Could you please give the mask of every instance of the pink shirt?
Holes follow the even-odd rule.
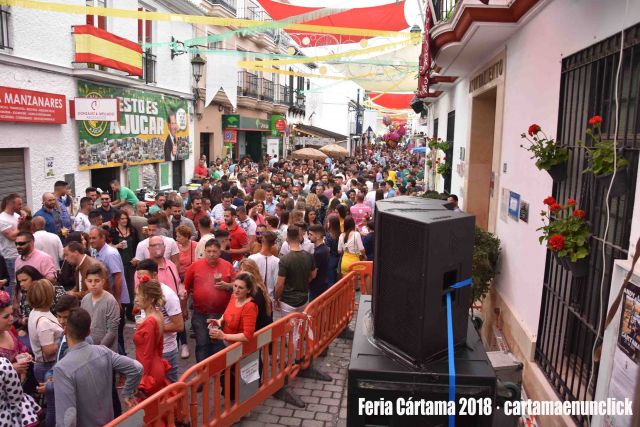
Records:
[[[164,261],[165,262],[164,266],[158,265],[158,271],[157,280],[161,283],[167,286],[173,290],[177,295],[178,291],[178,287],[180,283],[180,280],[177,267],[175,265],[172,261],[165,258]],[[135,289],[137,289],[139,282],[138,274],[134,274],[134,281]]]
[[[363,203],[358,203],[350,208],[350,212],[356,224],[356,228],[359,229],[364,225],[364,220],[367,215],[371,218],[371,207]]]
[[[48,279],[55,279],[58,269],[52,257],[44,252],[37,249],[34,249],[32,253],[24,260],[20,255],[15,262],[15,270],[17,271],[24,266],[28,265],[33,267]]]

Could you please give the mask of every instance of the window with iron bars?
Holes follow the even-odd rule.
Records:
[[[9,24],[10,12],[0,5],[0,49],[11,49],[10,39],[9,38]]]
[[[621,196],[611,198],[608,236],[603,236],[607,219],[605,206],[608,183],[597,182],[591,174],[582,172],[588,166],[584,148],[575,143],[584,139],[589,116],[598,115],[603,117],[603,139],[613,140],[616,113],[615,92],[616,73],[620,54],[621,33],[562,59],[560,101],[557,140],[569,149],[568,178],[561,182],[554,182],[553,194],[562,204],[570,197],[576,199],[579,207],[587,212],[592,234],[589,273],[585,278],[573,278],[548,252],[546,263],[540,318],[534,359],[563,401],[592,400],[595,393],[599,364],[595,364],[594,379],[588,388],[589,379],[592,374],[592,351],[595,342],[602,343],[602,327],[609,297],[614,259],[627,258],[634,204],[635,187],[640,148],[640,24],[625,30],[625,43],[619,81],[618,144],[629,163],[627,191]],[[587,426],[589,421],[586,417],[573,417],[580,426]],[[599,287],[603,272],[605,276],[604,289]],[[605,263],[601,262],[603,246],[605,253]]]

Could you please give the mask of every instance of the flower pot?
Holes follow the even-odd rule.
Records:
[[[569,258],[565,257],[565,262],[569,270],[574,278],[582,278],[587,276],[589,272],[590,263],[589,262],[589,257],[583,258],[573,263]]]
[[[552,178],[554,182],[564,181],[567,177],[568,173],[567,172],[568,167],[567,162],[564,162],[553,166],[549,169],[547,171]]]
[[[612,198],[619,197],[625,194],[627,190],[627,184],[628,178],[627,169],[625,168],[617,171],[611,189],[610,195]],[[606,189],[608,189],[611,180],[612,174],[603,175],[595,176],[595,179],[598,184],[602,186]]]
[[[557,264],[566,270],[571,272],[572,276],[575,278],[582,278],[588,275],[590,265],[589,261],[589,257],[583,258],[575,262],[572,262],[569,257],[559,257],[556,252],[551,252]]]

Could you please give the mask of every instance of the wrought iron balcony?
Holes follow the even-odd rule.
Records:
[[[156,66],[156,55],[151,54],[151,49],[147,49],[143,54],[142,62],[143,64],[143,72],[140,78],[146,82],[147,84],[156,82],[155,74]]]
[[[250,73],[246,71],[240,71],[238,74],[238,96],[242,96],[254,98],[258,98],[258,79],[257,75]]]
[[[215,5],[219,5],[230,12],[231,12],[235,15],[237,11],[237,0],[207,0],[208,3]]]
[[[433,0],[433,5],[436,18],[439,22],[448,20],[452,15],[455,8],[456,4],[460,2],[459,0]]]
[[[274,102],[274,85],[272,81],[261,77],[260,82],[260,88],[261,90],[260,95],[260,99],[265,101]]]

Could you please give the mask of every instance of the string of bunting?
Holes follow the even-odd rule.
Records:
[[[233,18],[227,18],[182,14],[121,9],[91,6],[73,5],[32,0],[0,0],[0,5],[37,10],[72,14],[89,15],[140,20],[166,21],[208,25],[245,28],[258,27],[268,25],[281,25],[273,23],[266,25],[264,21]],[[292,30],[328,34],[350,35],[368,37],[386,37],[408,39],[412,39],[414,33],[404,32],[338,27],[293,23],[284,23],[281,28],[286,28]]]

